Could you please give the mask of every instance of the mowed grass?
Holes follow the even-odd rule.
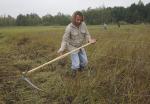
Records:
[[[70,66],[71,64],[69,56],[64,59],[65,63],[62,67],[59,62],[54,62],[53,64],[45,66],[38,71],[29,76],[30,80],[40,88],[42,88],[45,92],[38,91],[21,79],[21,74],[22,72],[30,70],[55,58],[58,56],[57,51],[59,49],[65,28],[64,26],[49,26],[45,27],[41,26],[37,27],[1,27],[0,30],[0,94],[0,103],[13,104],[79,104],[145,104],[150,104],[150,87],[149,83],[150,77],[150,33],[150,25],[122,25],[120,29],[115,25],[108,25],[107,31],[101,26],[88,26],[89,31],[93,37],[97,39],[97,43],[86,47],[89,62],[88,65],[82,73],[78,72],[76,77],[78,78],[72,79]]]

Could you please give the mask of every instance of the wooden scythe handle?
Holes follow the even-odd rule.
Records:
[[[31,71],[26,72],[26,74],[30,74],[35,71],[43,67],[56,61],[61,59],[74,52],[78,50],[87,46],[91,44],[92,43],[88,43],[84,45],[71,51],[60,56],[55,58],[55,59],[52,60],[41,65],[37,67],[30,70]]]

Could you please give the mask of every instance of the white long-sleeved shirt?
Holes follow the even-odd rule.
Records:
[[[73,24],[71,23],[67,26],[64,34],[62,40],[60,50],[59,48],[58,52],[62,52],[66,49],[70,51],[75,49],[76,48],[80,47],[81,46],[87,42],[91,39],[91,37],[88,31],[88,30],[86,25],[83,21],[79,27],[77,27]]]

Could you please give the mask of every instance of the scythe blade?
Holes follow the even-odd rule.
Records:
[[[32,83],[29,79],[30,78],[28,78],[23,75],[22,78],[23,80],[27,82],[30,86],[40,91],[45,91],[41,89]]]

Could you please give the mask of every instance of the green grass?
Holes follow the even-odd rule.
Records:
[[[45,26],[33,27],[1,27],[0,30],[0,94],[0,103],[9,104],[68,104],[70,101],[74,104],[117,104],[147,104],[150,102],[149,97],[150,85],[149,87],[150,71],[150,35],[149,37],[150,29],[150,25],[122,25],[120,29],[114,25],[109,25],[107,30],[104,30],[102,26],[88,26],[89,31],[93,37],[97,39],[97,43],[86,48],[87,53],[89,61],[88,65],[84,72],[78,73],[76,79],[71,78],[70,62],[70,58],[69,56],[65,58],[66,63],[63,67],[57,62],[54,63],[41,68],[41,70],[34,73],[30,76],[28,76],[34,84],[46,91],[46,93],[35,90],[26,83],[20,79],[21,75],[21,72],[29,70],[38,66],[53,59],[58,56],[56,51],[59,49],[61,41],[65,28],[64,26],[51,26],[43,27]]]

